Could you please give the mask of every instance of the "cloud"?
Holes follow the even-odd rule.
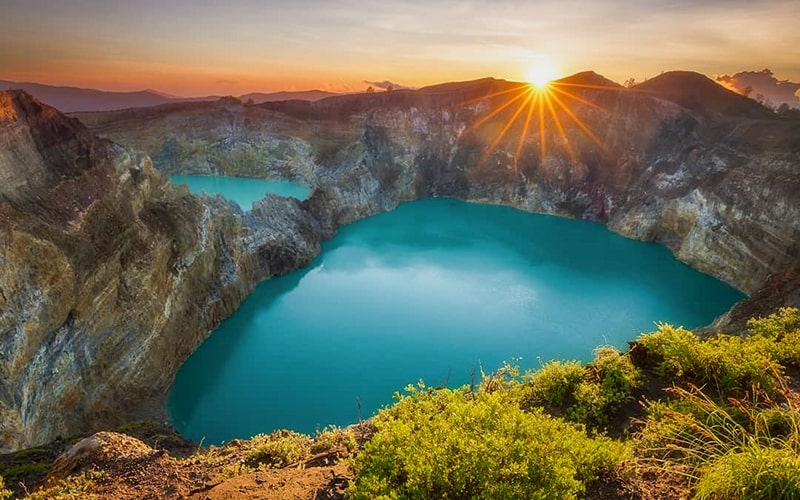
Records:
[[[732,75],[723,74],[715,77],[718,82],[730,89],[775,107],[785,104],[793,107],[800,108],[800,83],[777,79],[772,71],[767,68],[760,71],[745,71],[736,73]]]
[[[416,87],[407,86],[386,80],[380,81],[375,81],[363,80],[363,82],[371,86],[381,89],[388,90],[390,87],[394,90],[407,89],[412,90]]]

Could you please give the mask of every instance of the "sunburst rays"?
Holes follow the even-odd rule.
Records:
[[[543,163],[547,157],[550,146],[548,137],[555,133],[561,140],[562,145],[573,162],[577,161],[578,154],[574,147],[578,139],[570,134],[569,128],[575,128],[599,148],[604,155],[611,154],[598,135],[576,113],[575,108],[580,105],[605,113],[610,113],[606,108],[575,93],[577,89],[607,90],[620,91],[621,87],[582,84],[569,82],[552,81],[545,85],[538,86],[523,84],[471,100],[464,104],[470,104],[504,96],[508,97],[488,113],[477,120],[466,129],[464,133],[474,132],[499,116],[507,117],[497,133],[481,155],[480,164],[486,164],[495,151],[512,130],[520,130],[514,151],[514,161],[515,169],[533,128],[539,134],[539,156]]]

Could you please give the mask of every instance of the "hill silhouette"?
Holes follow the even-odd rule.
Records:
[[[707,77],[699,73],[687,71],[670,71],[634,86],[633,89],[673,102],[683,107],[704,115],[715,114],[732,117],[749,118],[769,118],[774,116],[772,111],[755,101],[746,97],[731,91]]]
[[[0,81],[0,90],[22,89],[41,101],[64,112],[93,111],[108,111],[128,108],[152,106],[172,102],[176,100],[151,90],[132,92],[112,92],[83,88],[60,86],[52,86],[35,83],[23,82]]]
[[[553,83],[557,85],[569,85],[615,89],[623,89],[623,86],[593,71],[585,71],[553,81]]]

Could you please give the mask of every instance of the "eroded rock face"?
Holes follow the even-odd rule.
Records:
[[[244,214],[236,206],[219,198],[199,198],[176,188],[152,168],[150,159],[96,138],[76,120],[67,118],[20,92],[0,93],[0,282],[0,451],[49,441],[55,437],[117,425],[135,418],[163,419],[162,400],[179,365],[223,318],[231,313],[259,280],[305,265],[319,250],[320,232],[315,221],[293,200],[269,197],[260,203],[256,212]]]
[[[98,133],[152,154],[157,168],[169,171],[232,173],[225,160],[208,165],[208,158],[234,158],[258,150],[248,175],[285,176],[306,181],[317,189],[307,205],[329,235],[337,226],[393,207],[402,201],[431,196],[451,196],[471,201],[503,204],[530,211],[597,221],[626,236],[665,244],[679,259],[750,294],[758,291],[768,277],[800,258],[800,122],[783,120],[753,101],[730,92],[700,74],[673,71],[629,91],[591,72],[562,80],[547,97],[536,96],[517,84],[490,79],[407,91],[326,99],[314,103],[290,102],[238,107],[223,103],[183,108],[161,107],[110,114],[79,115]],[[181,151],[205,151],[200,160],[184,154],[179,163],[162,160],[161,152],[171,144]]]

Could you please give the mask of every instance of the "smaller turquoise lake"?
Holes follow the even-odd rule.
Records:
[[[681,264],[662,246],[622,238],[598,224],[527,213],[505,207],[471,204],[451,199],[431,199],[401,204],[397,209],[342,227],[334,238],[323,243],[322,253],[307,268],[261,283],[232,316],[225,320],[179,369],[167,402],[174,424],[185,437],[211,444],[287,428],[308,434],[329,424],[348,425],[392,402],[392,394],[423,378],[427,384],[458,386],[470,382],[470,373],[482,366],[486,373],[517,357],[522,368],[533,368],[550,359],[591,359],[594,347],[609,343],[622,349],[641,332],[654,331],[656,320],[692,328],[707,324],[745,296],[729,286]]]
[[[265,195],[269,193],[287,197],[292,197],[302,200],[306,199],[310,193],[309,188],[292,182],[237,177],[217,176],[201,176],[188,175],[184,176],[169,176],[170,181],[175,184],[187,184],[191,192],[199,194],[204,191],[210,195],[219,194],[236,203],[244,210],[250,210],[254,202],[261,200]]]

